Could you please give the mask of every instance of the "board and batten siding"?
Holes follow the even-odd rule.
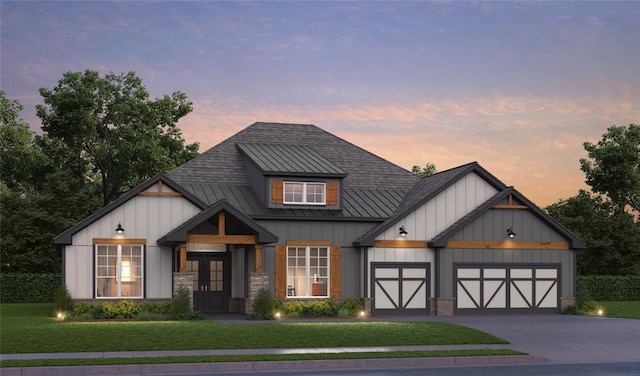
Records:
[[[445,248],[440,251],[440,277],[441,297],[453,297],[454,269],[454,263],[511,264],[560,264],[561,286],[561,296],[570,297],[575,295],[573,288],[575,276],[575,271],[574,267],[576,254],[574,250],[552,249],[535,250],[525,249],[465,249]],[[512,227],[517,234],[513,241],[532,242],[568,242],[565,238],[535,215],[531,210],[521,209],[494,209],[488,211],[465,226],[453,235],[451,240],[474,241],[507,241],[506,229]]]
[[[472,172],[466,175],[406,216],[402,218],[393,226],[387,229],[375,239],[378,240],[398,240],[398,228],[403,225],[408,234],[402,239],[427,241],[443,231],[497,193],[496,189],[477,174]],[[367,253],[367,275],[372,276],[371,262],[430,262],[433,268],[435,261],[434,250],[426,248],[368,248]],[[434,296],[434,277],[436,273],[431,270],[431,296]],[[372,292],[367,291],[367,296]]]
[[[399,226],[403,226],[408,233],[406,237],[407,240],[430,240],[497,193],[496,189],[475,173],[469,173],[446,189],[405,217],[398,220],[397,224],[389,228],[378,236],[376,240],[397,240]]]
[[[333,246],[341,246],[341,297],[345,298],[361,296],[362,281],[360,252],[353,247],[353,242],[361,235],[376,225],[375,223],[361,222],[319,221],[296,221],[258,220],[257,222],[278,237],[278,244],[286,244],[287,240],[301,240],[328,241]],[[273,290],[275,286],[275,247],[267,244],[264,248],[263,260],[264,272],[269,274],[269,284]]]
[[[146,239],[145,258],[145,298],[167,299],[172,297],[172,253],[170,247],[161,247],[157,245],[157,240],[184,222],[200,212],[199,208],[181,196],[168,196],[138,195],[131,199],[78,232],[72,236],[72,245],[65,246],[64,268],[65,272],[65,281],[73,299],[92,299],[94,294],[92,290],[94,285],[93,238],[114,238],[114,230],[120,222],[125,230],[125,238]],[[149,187],[145,192],[158,192],[158,184]],[[163,185],[162,192],[172,192],[169,187]]]

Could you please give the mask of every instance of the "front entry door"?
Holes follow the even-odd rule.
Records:
[[[228,302],[230,295],[230,259],[228,253],[189,253],[187,257],[187,270],[193,274],[193,298],[194,310],[206,313],[213,313],[228,312]]]

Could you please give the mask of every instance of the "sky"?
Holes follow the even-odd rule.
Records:
[[[611,125],[640,124],[640,1],[575,1],[448,1],[432,2],[410,1],[191,1],[0,1],[0,89],[26,107],[20,116],[38,133],[42,125],[35,113],[35,105],[42,103],[39,88],[53,89],[64,73],[94,70],[102,74],[135,71],[154,98],[181,90],[193,103],[194,111],[177,123],[188,143],[199,142],[202,152],[257,121],[313,124],[407,169],[432,163],[441,171],[474,161],[542,207],[576,195],[579,189],[587,188],[578,160],[586,157],[583,142],[597,142]]]

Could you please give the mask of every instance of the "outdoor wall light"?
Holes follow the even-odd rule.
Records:
[[[505,231],[507,232],[507,236],[510,238],[514,238],[516,235],[516,234],[513,229],[514,228],[510,227]]]
[[[399,229],[399,235],[402,235],[400,236],[405,237],[408,233],[404,228],[404,226],[401,226]]]
[[[122,228],[121,224],[120,222],[115,230],[116,233],[119,234],[123,234],[125,231],[123,227]]]

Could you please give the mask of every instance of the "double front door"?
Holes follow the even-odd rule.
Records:
[[[211,313],[228,312],[228,302],[230,295],[230,259],[228,253],[188,253],[187,258],[187,270],[193,274],[193,298],[194,310],[206,313]]]

